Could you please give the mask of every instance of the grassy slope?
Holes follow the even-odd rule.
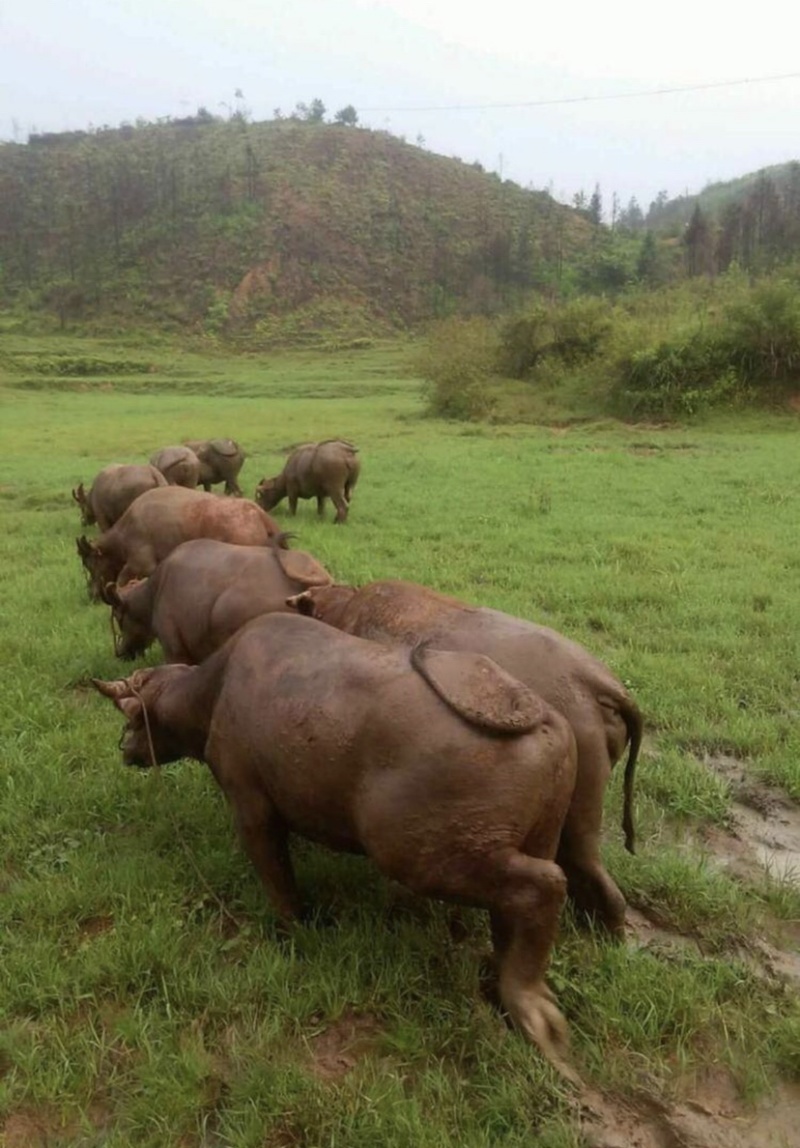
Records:
[[[163,1145],[528,1145],[575,1145],[578,1134],[564,1088],[521,1041],[508,1035],[477,994],[477,961],[488,940],[481,914],[415,900],[382,880],[366,862],[298,845],[298,875],[320,915],[282,941],[206,769],[186,762],[150,776],[119,768],[117,715],[86,687],[89,676],[118,676],[105,612],[87,603],[74,547],[78,516],[67,491],[108,461],[144,458],[161,443],[213,433],[233,434],[248,447],[244,489],[281,465],[281,448],[300,440],[346,433],[361,445],[365,467],[346,530],[319,522],[307,502],[294,523],[301,544],[348,582],[399,575],[546,622],[584,642],[629,682],[647,714],[649,735],[638,783],[639,858],[620,849],[618,777],[609,796],[607,857],[632,902],[701,942],[701,949],[612,948],[564,923],[550,977],[572,1025],[576,1059],[586,1077],[601,1086],[669,1095],[695,1067],[719,1058],[749,1094],[799,1070],[800,1006],[795,994],[741,962],[742,946],[800,916],[798,893],[778,884],[744,885],[717,868],[695,843],[705,826],[726,821],[727,790],[700,759],[723,750],[800,797],[796,647],[796,426],[766,416],[673,430],[602,424],[571,429],[466,426],[421,419],[418,388],[397,350],[339,359],[216,360],[150,350],[156,370],[131,378],[37,379],[38,389],[2,388],[0,645],[6,658],[0,689],[2,868],[0,1111],[47,1144]],[[311,1070],[322,1032],[349,1013],[376,1019],[352,1072],[327,1081]]]

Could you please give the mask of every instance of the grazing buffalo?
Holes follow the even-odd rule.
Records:
[[[538,696],[484,656],[418,647],[409,651],[355,638],[307,618],[274,614],[252,620],[199,666],[171,665],[136,671],[128,680],[93,683],[128,719],[120,744],[125,764],[147,766],[188,756],[207,762],[232,806],[242,842],[278,915],[293,920],[301,909],[287,842],[292,832],[337,850],[367,854],[383,873],[416,893],[482,907],[489,910],[497,962],[499,999],[518,1028],[560,1066],[567,1027],[544,978],[566,891],[565,875],[553,859],[575,780],[575,743],[568,723]]]
[[[198,663],[211,654],[247,622],[261,614],[290,611],[286,597],[311,586],[330,584],[333,578],[310,554],[280,548],[241,546],[204,538],[182,543],[162,561],[148,579],[119,588],[110,583],[103,592],[104,600],[111,606],[118,633],[115,651],[120,658],[136,658],[157,638],[168,662]]]
[[[72,490],[72,497],[81,509],[81,525],[88,526],[97,524],[101,531],[105,531],[117,521],[137,497],[146,491],[167,485],[166,480],[159,470],[151,465],[125,464],[111,464],[97,474],[87,494],[83,483]]]
[[[150,459],[151,465],[160,470],[169,484],[193,489],[198,485],[201,468],[200,461],[195,453],[189,446],[175,445],[166,447],[156,452]]]
[[[477,651],[488,656],[536,692],[568,719],[579,747],[577,783],[561,836],[558,860],[567,875],[570,895],[578,908],[595,918],[619,939],[624,935],[625,898],[601,862],[600,843],[604,792],[613,765],[630,745],[625,772],[623,825],[627,848],[633,853],[632,795],[634,770],[642,735],[642,715],[628,692],[606,666],[579,645],[552,630],[495,610],[472,606],[413,583],[393,580],[374,582],[359,589],[338,585],[305,591],[291,602],[300,611],[355,635],[384,642],[412,645],[423,640],[438,649]]]
[[[234,500],[178,486],[165,486],[140,495],[115,525],[91,543],[84,537],[77,539],[77,549],[88,575],[91,597],[99,600],[108,582],[124,584],[134,579],[147,577],[164,558],[181,543],[196,538],[212,538],[241,545],[263,546],[271,544],[280,531],[278,524],[250,500]]]
[[[233,439],[189,440],[184,444],[195,453],[200,463],[199,484],[208,492],[214,484],[225,483],[225,495],[241,496],[242,492],[238,482],[238,476],[245,460],[245,453]]]
[[[256,488],[255,499],[267,511],[273,509],[283,498],[288,497],[290,513],[295,516],[298,498],[317,498],[318,515],[324,514],[325,499],[330,496],[336,508],[335,524],[344,523],[347,519],[350,499],[360,473],[360,461],[357,456],[357,448],[345,440],[334,439],[316,443],[300,445],[292,451],[280,475],[261,481]]]

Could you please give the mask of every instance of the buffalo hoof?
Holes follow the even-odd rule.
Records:
[[[580,1084],[580,1077],[566,1059],[569,1043],[567,1022],[556,1004],[552,992],[543,982],[534,988],[518,989],[512,994],[506,994],[504,1005],[513,1023],[529,1041],[535,1045],[543,1055],[564,1078],[575,1084]]]

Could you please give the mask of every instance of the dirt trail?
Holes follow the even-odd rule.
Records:
[[[800,1107],[800,1086],[785,1086],[755,1110],[748,1111],[737,1098],[733,1084],[722,1070],[713,1070],[692,1089],[692,1098],[671,1106],[659,1102],[647,1094],[625,1102],[586,1088],[578,1104],[581,1128],[589,1148],[797,1148]]]

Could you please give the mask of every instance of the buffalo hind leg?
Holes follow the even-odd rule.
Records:
[[[325,495],[319,495],[316,500],[317,502],[317,509],[318,517],[323,517],[325,509],[326,497]]]
[[[347,521],[348,511],[348,504],[341,491],[330,494],[336,508],[336,515],[334,521],[335,524],[343,524]]]
[[[238,790],[228,792],[241,840],[269,898],[282,921],[296,920],[302,911],[289,851],[287,826],[265,794],[255,789]]]
[[[536,858],[515,850],[483,859],[479,863],[459,864],[459,857],[450,855],[446,872],[440,871],[435,883],[413,884],[417,892],[482,906],[490,912],[499,1001],[514,1025],[568,1078],[575,1079],[575,1074],[566,1061],[567,1025],[545,981],[545,974],[558,928],[560,915],[566,896],[566,878],[557,863]]]
[[[500,1002],[514,1024],[563,1074],[573,1079],[575,1075],[564,1059],[568,1043],[567,1025],[545,980],[545,973],[556,935],[561,911],[566,895],[566,880],[558,864],[517,853],[511,856],[506,867],[505,884],[500,887],[495,905],[490,909]]]
[[[624,896],[604,866],[600,851],[603,804],[603,794],[611,767],[601,770],[596,767],[581,773],[581,758],[579,753],[578,777],[570,806],[563,825],[556,859],[566,874],[569,896],[578,911],[603,926],[615,940],[624,938],[625,902]]]

